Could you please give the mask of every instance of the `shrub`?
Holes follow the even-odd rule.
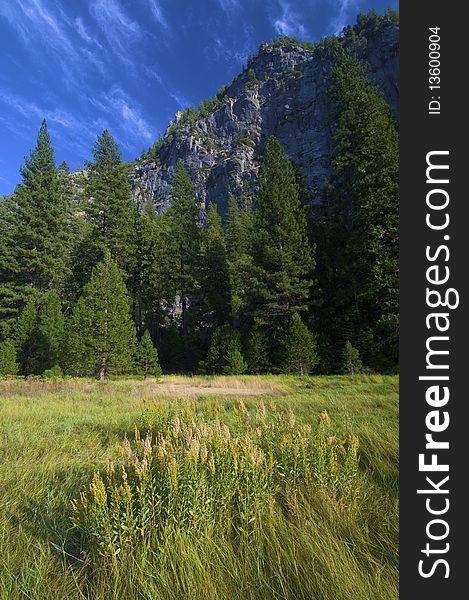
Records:
[[[285,498],[301,492],[314,495],[322,491],[338,501],[353,505],[357,498],[358,456],[358,439],[353,436],[342,440],[330,434],[330,418],[324,413],[319,416],[317,430],[308,425],[297,425],[292,412],[268,413],[263,403],[259,404],[254,416],[241,401],[237,411],[237,424],[231,427],[220,422],[218,415],[208,419],[202,408],[192,408],[168,418],[157,433],[149,431],[143,438],[136,429],[134,443],[125,438],[121,450],[122,459],[116,464],[110,463],[104,473],[96,473],[91,482],[72,504],[72,523],[80,531],[91,558],[125,556],[125,552],[151,536],[152,542],[163,546],[173,532],[202,533],[221,527],[236,536],[250,536],[260,518]]]
[[[42,374],[42,378],[45,379],[58,379],[63,378],[63,372],[60,366],[59,365],[55,365],[49,369],[44,370]]]
[[[342,354],[341,373],[349,375],[357,374],[362,372],[362,365],[359,352],[356,348],[353,347],[349,340],[345,344]]]

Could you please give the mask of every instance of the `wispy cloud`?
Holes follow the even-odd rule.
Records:
[[[217,0],[217,4],[218,3],[220,7],[226,15],[231,15],[240,9],[240,1],[238,0]]]
[[[96,20],[101,29],[110,42],[117,43],[120,47],[122,44],[122,36],[126,39],[132,38],[136,38],[140,36],[140,28],[137,22],[130,19],[123,10],[117,0],[91,0],[89,7],[91,13]]]
[[[68,17],[62,8],[58,7],[53,13],[43,0],[12,0],[7,2],[2,0],[0,4],[0,16],[4,17],[16,32],[27,50],[35,61],[42,61],[44,56],[38,50],[38,45],[45,50],[45,54],[48,58],[52,57],[61,70],[64,83],[69,87],[74,88],[83,76],[87,74],[88,63],[92,64],[102,73],[103,67],[99,57],[89,49],[83,49],[78,46],[73,38],[76,33],[87,42],[93,41],[79,18],[77,22]]]
[[[89,97],[88,100],[95,110],[102,112],[106,116],[105,120],[101,119],[100,128],[111,127],[111,124],[106,125],[106,122],[112,122],[114,130],[120,130],[125,133],[126,138],[128,139],[149,141],[155,139],[155,132],[144,116],[140,107],[137,102],[118,86],[114,86],[107,94],[102,94],[97,97]]]
[[[337,6],[335,14],[331,21],[331,27],[332,33],[336,34],[340,34],[345,26],[351,21],[351,12],[357,12],[358,8],[356,0],[336,0],[335,4]]]
[[[147,0],[150,9],[153,16],[155,20],[159,25],[165,29],[169,29],[168,23],[163,13],[160,3],[156,0]]]
[[[169,92],[169,96],[177,103],[179,107],[183,109],[187,107],[191,104],[183,95],[178,92]]]
[[[277,34],[284,36],[296,36],[302,38],[307,37],[308,33],[302,22],[300,15],[294,10],[291,3],[284,0],[279,0],[280,14],[274,16],[272,24]]]

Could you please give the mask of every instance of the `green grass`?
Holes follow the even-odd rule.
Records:
[[[398,598],[398,418],[397,377],[377,376],[283,377],[164,378],[162,383],[123,380],[103,383],[82,380],[42,381],[0,380],[0,598],[69,599],[248,599],[381,600]],[[87,528],[73,528],[71,505],[89,485],[96,470],[102,473],[111,459],[119,469],[124,462],[121,449],[125,436],[133,443],[135,427],[144,435],[149,427],[156,434],[177,415],[211,425],[217,417],[239,437],[253,434],[256,408],[262,401],[268,409],[272,422],[291,408],[299,426],[311,423],[314,436],[318,430],[318,415],[328,410],[330,438],[347,440],[351,432],[359,438],[360,466],[351,495],[339,488],[319,484],[311,475],[279,482],[277,473],[271,476],[261,508],[256,505],[246,524],[239,520],[239,511],[196,527],[189,522],[164,523],[139,538],[129,536],[116,555],[97,552]],[[239,407],[241,398],[253,422],[244,430]],[[272,429],[271,447],[275,450],[277,429]]]

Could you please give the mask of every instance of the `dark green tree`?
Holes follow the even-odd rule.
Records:
[[[398,357],[398,302],[399,166],[398,135],[395,121],[388,106],[371,84],[359,62],[353,58],[344,56],[332,73],[330,87],[332,116],[336,124],[333,158],[333,176],[327,190],[327,199],[319,220],[318,245],[321,264],[318,271],[324,302],[318,325],[321,333],[332,337],[338,354],[347,339],[358,349],[366,364],[380,370],[392,370],[396,368]]]
[[[157,213],[153,206],[147,206],[138,221],[137,236],[137,272],[138,276],[137,287],[138,292],[137,317],[138,330],[141,334],[144,324],[151,332],[158,345],[161,337],[161,327],[168,323],[168,307],[172,305],[177,293],[177,284],[175,258],[168,223],[168,218]]]
[[[16,357],[16,345],[12,339],[5,339],[0,345],[0,376],[9,376],[18,374],[19,366]]]
[[[264,331],[258,326],[254,326],[251,330],[248,337],[246,347],[246,358],[250,374],[256,374],[267,373],[271,370],[269,342],[268,337]]]
[[[240,375],[246,372],[248,368],[248,366],[241,353],[239,349],[230,349],[227,354],[226,359],[226,363],[223,369],[223,373],[229,375]]]
[[[309,330],[298,314],[294,313],[291,318],[288,329],[282,342],[283,358],[283,368],[285,372],[301,375],[308,374],[317,364],[319,359],[318,357],[316,336],[312,333]]]
[[[230,363],[233,367],[236,363],[239,366],[241,362],[236,352],[242,357],[241,350],[241,338],[240,333],[229,325],[225,324],[215,330],[206,360],[200,363],[199,367],[201,371],[210,374],[217,374],[228,373],[230,369]]]
[[[218,326],[224,324],[231,316],[231,292],[230,275],[227,257],[223,228],[215,205],[210,204],[208,215],[208,228],[203,245],[202,276],[201,288],[203,300],[207,308],[209,323]]]
[[[143,335],[138,345],[137,358],[137,365],[146,379],[149,376],[160,377],[162,373],[159,363],[157,350],[154,346],[148,330],[146,330]]]
[[[43,291],[62,288],[64,275],[64,221],[66,209],[64,198],[59,192],[58,179],[53,150],[45,118],[40,128],[35,149],[30,154],[21,170],[22,180],[3,211],[7,210],[6,220],[1,227],[5,236],[0,245],[0,272],[2,284],[0,286],[0,316],[5,319],[16,318],[29,299],[37,299]]]
[[[35,364],[35,359],[37,351],[36,337],[38,316],[36,306],[34,300],[29,300],[17,320],[13,338],[17,349],[17,357],[21,374],[25,376],[32,374]]]
[[[191,367],[188,309],[191,302],[200,286],[199,277],[201,249],[201,230],[199,226],[199,209],[196,203],[191,179],[182,162],[178,161],[175,168],[172,187],[172,198],[171,203],[166,213],[175,262],[175,267],[177,291],[180,297],[181,307],[181,330],[184,347],[186,369]]]
[[[128,179],[128,166],[122,163],[120,152],[117,144],[107,129],[98,138],[93,149],[93,162],[87,163],[87,174],[85,186],[85,194],[88,199],[86,210],[89,221],[94,227],[90,235],[89,245],[108,249],[120,268],[126,272],[129,280],[135,266],[135,237],[136,223],[138,216],[136,204],[133,200],[130,185]],[[102,254],[96,251],[95,264],[101,259]]]
[[[281,146],[275,138],[271,136],[266,145],[259,180],[259,192],[255,217],[254,261],[255,267],[251,290],[253,314],[258,323],[266,326],[274,339],[287,327],[292,315],[307,308],[309,291],[312,284],[311,273],[314,266],[313,252],[308,240],[305,210],[300,204],[299,195],[299,187],[293,167]]]
[[[242,196],[239,200],[230,194],[228,202],[226,237],[226,248],[230,274],[230,282],[232,295],[231,302],[232,315],[236,318],[241,318],[248,313],[248,294],[252,273],[253,214],[252,205],[246,197]]]
[[[64,332],[65,326],[64,317],[62,313],[61,301],[57,293],[53,291],[45,294],[38,305],[36,327],[34,331],[34,345],[35,349],[34,353],[33,370],[34,373],[41,373],[45,370],[62,363],[63,359]]]
[[[93,270],[89,283],[85,285],[83,292],[73,312],[68,329],[68,370],[73,373],[84,375],[94,375],[101,380],[113,373],[127,373],[132,371],[136,348],[136,333],[130,314],[129,300],[122,273],[111,256],[109,250],[105,250],[104,259]]]

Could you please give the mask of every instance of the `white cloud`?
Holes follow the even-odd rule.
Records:
[[[148,0],[148,4],[154,18],[159,25],[165,29],[168,29],[169,27],[158,0]]]
[[[274,18],[272,23],[275,30],[280,36],[296,36],[300,38],[305,38],[308,34],[305,27],[301,21],[301,17],[295,12],[290,3],[284,0],[280,0],[279,5],[281,13]]]
[[[331,21],[331,25],[332,33],[336,35],[340,34],[345,26],[351,21],[351,11],[357,12],[358,8],[356,0],[336,0],[337,9],[335,15]]]
[[[179,107],[183,109],[187,107],[191,104],[183,95],[177,92],[169,92],[169,96],[177,103]]]

